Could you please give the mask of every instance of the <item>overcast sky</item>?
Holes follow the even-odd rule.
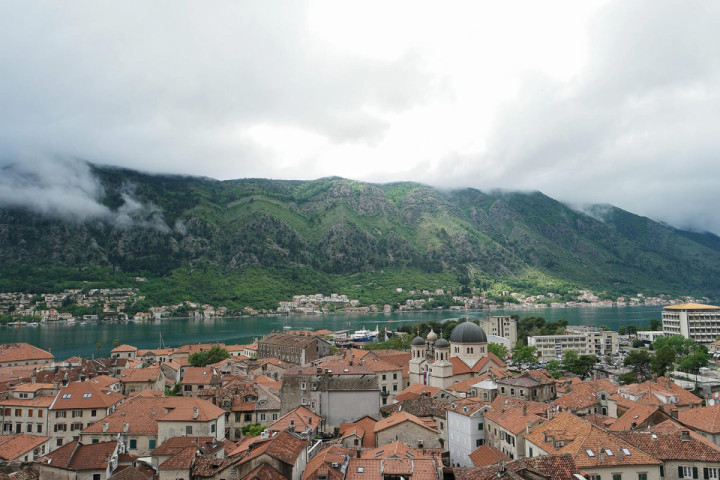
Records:
[[[15,164],[15,169],[38,172],[39,182],[0,179],[0,203],[31,201],[49,190],[56,201],[37,202],[46,210],[73,208],[95,192],[80,172],[61,174],[69,157],[154,172],[200,175],[221,179],[252,177],[311,179],[333,175],[376,182],[411,180],[438,186],[538,190],[571,204],[607,203],[681,227],[720,231],[720,2],[640,1],[386,2],[281,2],[277,1],[209,2],[39,2],[20,0],[0,3],[0,165]],[[80,193],[59,193],[74,181]]]

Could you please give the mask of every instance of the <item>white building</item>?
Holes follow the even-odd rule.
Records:
[[[456,399],[448,408],[446,417],[448,445],[451,466],[472,467],[473,465],[469,458],[469,454],[485,443],[485,427],[484,414],[490,406],[487,402],[482,402],[475,398]]]
[[[709,305],[690,303],[669,306],[664,308],[662,314],[663,330],[667,336],[676,335],[681,335],[686,338],[694,340],[699,343],[711,343],[715,341],[720,334],[720,307]]]
[[[510,349],[517,343],[517,320],[508,315],[504,316],[489,316],[479,321],[480,326],[490,338],[490,336],[495,336],[502,337],[510,341]]]
[[[528,345],[536,347],[539,357],[545,359],[561,359],[566,351],[573,350],[579,355],[595,355],[599,357],[619,353],[618,332],[585,328],[567,327],[566,334],[558,335],[528,336]]]

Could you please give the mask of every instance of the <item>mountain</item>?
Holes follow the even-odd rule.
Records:
[[[360,298],[388,301],[385,288],[396,284],[407,288],[452,285],[456,288],[490,287],[498,282],[527,292],[579,287],[621,294],[643,292],[705,295],[716,299],[720,290],[720,238],[712,234],[683,231],[608,205],[594,206],[582,213],[538,192],[483,192],[473,189],[446,191],[415,183],[371,184],[329,177],[312,181],[284,181],[260,179],[221,181],[205,178],[146,174],[125,169],[91,166],[91,173],[98,186],[97,202],[111,214],[99,217],[55,217],[25,208],[0,208],[0,291],[41,291],[70,287],[128,285],[140,287],[153,301],[189,300],[270,306],[292,294],[354,290]],[[136,276],[147,277],[146,283],[136,283]]]

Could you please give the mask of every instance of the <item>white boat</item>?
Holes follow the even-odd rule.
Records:
[[[375,340],[379,335],[379,331],[377,325],[375,331],[370,331],[363,327],[363,329],[355,331],[351,336],[351,341],[362,342],[370,342]]]

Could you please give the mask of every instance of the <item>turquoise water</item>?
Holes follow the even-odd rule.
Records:
[[[274,330],[281,330],[286,319],[293,328],[326,328],[332,330],[367,328],[374,331],[375,325],[394,329],[404,324],[455,319],[461,317],[482,318],[488,315],[503,315],[503,311],[474,311],[468,312],[447,311],[379,314],[341,314],[308,316],[194,319],[166,319],[159,321],[136,323],[95,323],[68,325],[64,323],[44,325],[33,327],[0,327],[0,343],[26,342],[51,351],[60,360],[74,355],[88,357],[97,353],[95,346],[98,342],[102,345],[100,356],[108,356],[114,339],[141,348],[157,348],[161,334],[166,347],[191,343],[222,342],[229,344],[245,344]],[[572,325],[606,325],[615,330],[622,325],[633,324],[640,326],[647,325],[652,318],[660,319],[662,307],[584,308],[549,308],[520,312],[512,311],[521,317],[530,316],[541,316],[550,321],[565,319]]]

